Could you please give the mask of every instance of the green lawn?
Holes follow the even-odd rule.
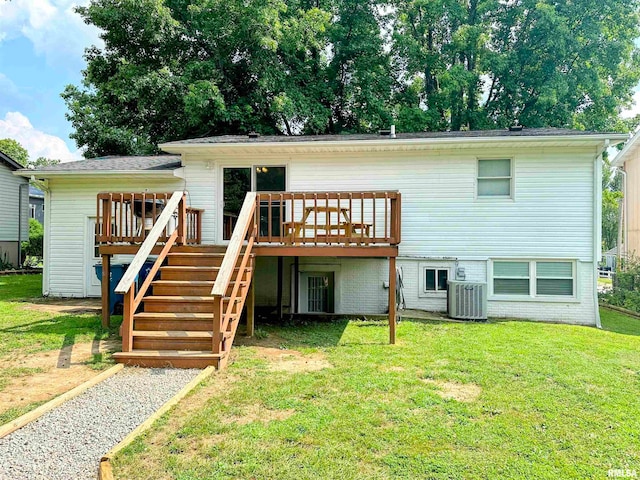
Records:
[[[300,351],[303,356],[295,361],[267,359],[262,348],[253,346],[235,347],[236,359],[227,370],[213,377],[114,460],[117,479],[167,478],[186,479],[380,479],[393,478],[422,479],[503,478],[524,479],[606,478],[610,468],[640,469],[640,321],[603,309],[602,318],[606,331],[584,327],[516,321],[482,323],[452,323],[406,320],[399,325],[397,346],[387,345],[388,328],[382,323],[353,321],[282,328],[261,326],[261,344]],[[329,368],[310,369],[319,359],[330,364]]]
[[[13,366],[14,361],[19,357],[28,365],[30,356],[42,352],[60,350],[75,344],[99,340],[115,334],[117,324],[109,331],[102,330],[100,317],[94,314],[64,314],[48,311],[35,307],[46,306],[47,300],[41,297],[42,275],[15,275],[11,276],[0,276],[0,392],[7,388],[18,388],[15,384],[10,386],[12,381],[48,371],[39,367],[31,367]],[[23,404],[6,409],[0,407],[0,425],[8,422],[40,405],[43,401]],[[96,354],[88,364],[91,368],[102,369],[112,364],[109,355]]]
[[[107,337],[110,333],[102,329],[99,316],[91,314],[76,314],[70,315],[25,308],[25,302],[47,303],[41,296],[42,275],[16,275],[14,276],[0,276],[0,358],[18,354],[28,354],[42,351],[59,349],[67,345],[82,342],[86,342]]]

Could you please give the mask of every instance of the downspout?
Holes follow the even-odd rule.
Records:
[[[598,262],[601,255],[601,213],[602,203],[601,196],[602,182],[601,178],[602,174],[602,154],[610,146],[610,141],[607,139],[597,153],[594,159],[593,188],[593,282],[593,293],[594,309],[596,328],[600,329],[602,328],[599,310],[598,293]]]
[[[19,268],[23,267],[22,266],[22,230],[23,214],[22,210],[23,210],[22,204],[23,196],[23,187],[29,187],[29,183],[19,184],[19,192],[18,205],[19,209],[18,216],[18,258]]]
[[[623,168],[621,168],[617,171],[622,174],[623,178],[623,183],[622,187],[623,193],[623,223],[624,227],[623,234],[624,256],[626,261],[628,254],[628,213],[627,190],[627,175]]]

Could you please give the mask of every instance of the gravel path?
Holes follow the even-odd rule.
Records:
[[[99,459],[190,381],[202,371],[195,369],[148,369],[126,368],[53,410],[31,423],[0,440],[0,479],[18,480],[23,479],[69,480],[96,479]]]

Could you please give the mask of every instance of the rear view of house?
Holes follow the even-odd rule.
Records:
[[[29,197],[28,180],[20,176],[12,175],[16,171],[24,167],[0,151],[0,265],[8,263],[13,266],[19,266],[20,241],[28,240]]]
[[[106,273],[112,263],[131,263],[117,289],[124,294],[125,317],[121,361],[149,364],[165,362],[186,365],[225,362],[243,307],[248,306],[250,326],[255,312],[280,315],[292,313],[387,314],[394,320],[396,290],[401,288],[408,308],[445,312],[452,285],[460,296],[479,285],[486,295],[487,315],[591,325],[598,325],[596,266],[600,255],[601,154],[605,146],[625,140],[626,136],[552,129],[517,129],[495,131],[301,137],[223,136],[166,143],[160,147],[172,156],[108,158],[66,163],[27,173],[40,179],[46,193],[44,290],[51,295],[89,296],[102,294],[92,266],[101,261]],[[159,258],[146,282],[136,290],[135,280],[149,254]]]

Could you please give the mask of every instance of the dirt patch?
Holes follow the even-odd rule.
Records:
[[[291,373],[299,373],[317,371],[333,366],[327,361],[325,355],[321,353],[316,353],[308,355],[304,355],[300,352],[293,350],[284,350],[276,348],[266,347],[256,347],[257,357],[267,360],[271,371],[279,371]]]
[[[119,346],[119,342],[115,340],[104,340],[99,342],[92,342],[75,344],[58,351],[51,351],[9,358],[0,360],[0,369],[19,368],[39,369],[41,373],[11,378],[5,387],[0,393],[0,412],[16,407],[20,407],[35,402],[46,401],[71,389],[100,373],[85,364],[92,359],[94,354],[115,351]]]
[[[277,420],[281,421],[287,419],[295,413],[295,409],[279,410],[271,410],[262,405],[251,405],[242,412],[242,414],[229,416],[222,419],[222,423],[227,424],[234,423],[238,425],[244,425],[255,422],[267,423],[271,421]]]
[[[437,387],[436,393],[445,399],[451,399],[462,402],[473,402],[479,397],[482,391],[480,386],[473,384],[465,384],[429,379],[421,379],[423,382]]]
[[[101,310],[101,306],[100,299],[86,298],[79,299],[77,298],[43,298],[45,299],[32,300],[21,308],[28,310],[32,310],[50,313],[59,313],[79,315],[80,314],[100,314]]]

